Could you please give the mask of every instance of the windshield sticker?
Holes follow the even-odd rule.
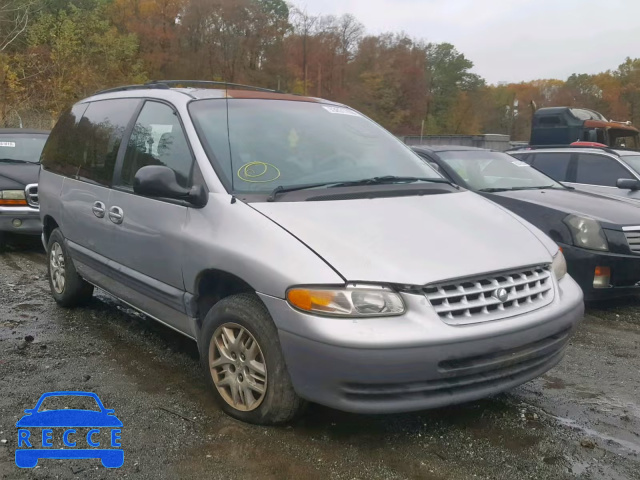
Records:
[[[0,147],[5,147],[14,148],[16,147],[16,143],[14,142],[0,142]]]
[[[324,106],[322,107],[330,113],[353,116],[357,117],[361,117],[361,115],[354,111],[348,108],[331,106]]]
[[[526,167],[530,166],[526,163],[519,160],[516,160],[512,161],[513,164],[520,167]]]
[[[241,166],[237,173],[238,178],[245,182],[252,183],[268,183],[277,180],[281,175],[280,170],[274,165],[268,163],[255,161],[257,162],[251,162]]]

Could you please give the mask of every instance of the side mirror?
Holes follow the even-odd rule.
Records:
[[[634,191],[640,190],[640,181],[633,179],[618,179],[616,184],[618,188],[623,189]]]
[[[178,184],[175,172],[167,166],[150,165],[140,168],[137,172],[134,178],[133,189],[136,194],[152,197],[158,197],[186,201],[197,207],[202,207],[206,205],[208,197],[206,191],[203,186],[199,185],[188,188],[184,188]]]

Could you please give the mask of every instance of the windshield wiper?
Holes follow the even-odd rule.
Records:
[[[7,163],[34,163],[24,160],[14,159],[8,158],[0,158],[0,162]]]
[[[336,182],[326,182],[322,183],[311,184],[301,185],[296,185],[286,186],[280,185],[273,189],[269,196],[267,197],[267,201],[271,202],[275,201],[276,197],[279,193],[284,193],[296,191],[321,187],[325,186],[334,185]]]
[[[480,192],[491,193],[510,191],[514,189],[511,188],[485,188],[477,190]]]
[[[520,187],[516,187],[512,189],[515,190],[532,190],[536,189],[540,190],[547,189],[552,189],[556,186],[554,185],[550,185],[548,186],[540,186]]]
[[[382,176],[369,178],[353,181],[342,182],[333,184],[330,188],[337,187],[355,186],[366,185],[381,185],[388,184],[411,183],[419,182],[440,183],[447,184],[459,189],[459,186],[443,178],[410,177],[394,176]]]
[[[428,182],[433,183],[441,183],[450,185],[457,189],[461,188],[452,182],[442,178],[401,177],[399,176],[381,176],[353,181],[339,182],[328,182],[302,185],[278,186],[272,191],[267,199],[268,202],[273,202],[278,194],[308,189],[323,187],[333,188],[336,187],[343,187],[367,185],[378,185],[402,183]]]
[[[556,186],[553,185],[548,186],[540,186],[518,187],[513,187],[507,188],[503,187],[499,188],[485,188],[477,190],[480,192],[492,193],[510,191],[534,190],[536,189],[540,190],[547,189],[552,189]]]

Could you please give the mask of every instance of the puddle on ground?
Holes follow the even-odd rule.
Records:
[[[546,376],[546,375],[542,377],[545,382],[545,383],[542,388],[558,390],[563,389],[566,387],[566,383],[561,379],[556,377],[550,376]]]
[[[640,455],[640,444],[629,441],[604,434],[596,430],[580,425],[574,420],[549,414],[546,414],[553,418],[561,425],[581,432],[588,436],[601,440],[604,444],[598,445],[604,448],[604,445],[611,445],[611,441],[615,444],[620,445],[621,449],[627,453],[631,453],[636,455]]]

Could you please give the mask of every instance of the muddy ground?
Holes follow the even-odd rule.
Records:
[[[36,241],[32,246],[0,254],[0,478],[128,478],[297,479],[525,479],[640,479],[640,297],[591,306],[562,363],[543,377],[503,395],[467,405],[414,414],[379,416],[359,416],[312,405],[301,420],[289,427],[265,428],[242,424],[225,416],[213,403],[200,370],[195,343],[122,306],[99,291],[90,306],[75,311],[58,308],[49,295],[44,254]],[[41,460],[35,469],[21,471],[13,464],[18,435],[15,424],[26,408],[32,408],[42,393],[57,390],[94,391],[123,422],[122,441],[126,462],[120,470],[106,470],[98,460]]]

